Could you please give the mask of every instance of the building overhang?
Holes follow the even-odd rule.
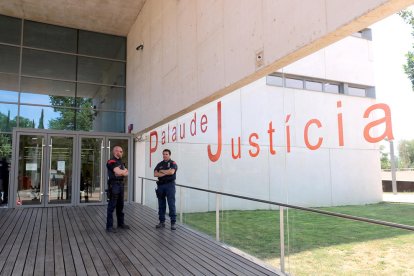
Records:
[[[134,23],[146,0],[121,0],[123,1],[109,0],[104,1],[100,0],[52,0],[8,0],[4,1],[0,1],[0,14],[45,23],[85,30],[123,36],[127,36],[128,32]]]

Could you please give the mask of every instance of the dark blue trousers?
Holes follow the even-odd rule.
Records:
[[[159,209],[159,221],[161,222],[165,222],[166,206],[166,204],[168,201],[169,215],[172,224],[176,222],[176,219],[175,195],[176,190],[175,187],[175,183],[173,182],[174,183],[169,183],[158,185],[157,190],[157,194]]]
[[[106,228],[108,229],[113,227],[113,212],[116,208],[117,223],[118,227],[124,225],[124,215],[123,211],[124,203],[124,189],[122,184],[116,184],[116,183],[112,185],[112,192],[111,197],[108,203],[107,214],[107,221]]]

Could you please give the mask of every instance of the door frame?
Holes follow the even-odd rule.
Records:
[[[39,207],[93,205],[103,205],[107,203],[105,190],[107,186],[106,182],[107,170],[105,165],[107,156],[111,154],[108,150],[107,143],[110,139],[128,139],[128,164],[129,168],[128,183],[124,184],[128,186],[128,198],[124,203],[129,203],[133,201],[134,171],[134,157],[133,134],[124,133],[92,132],[80,131],[68,131],[41,129],[19,128],[13,128],[12,143],[12,153],[10,177],[9,188],[9,198],[8,207],[14,208],[19,207],[28,208]],[[72,196],[70,204],[51,204],[43,203],[39,205],[17,205],[16,200],[17,196],[18,170],[19,143],[18,139],[19,135],[44,135],[47,143],[50,136],[69,136],[74,138],[72,178]],[[104,155],[101,174],[103,183],[103,192],[102,202],[86,203],[80,203],[80,189],[79,191],[80,183],[81,155],[80,151],[81,147],[81,138],[103,138],[104,142]],[[45,150],[47,155],[45,159],[45,164],[42,169],[42,174],[47,178],[44,182],[49,181],[50,174],[49,171],[50,149]]]

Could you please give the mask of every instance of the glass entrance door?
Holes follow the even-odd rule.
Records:
[[[53,206],[103,204],[107,202],[105,190],[107,186],[107,174],[106,163],[112,156],[113,146],[119,146],[123,148],[123,156],[122,161],[129,170],[129,176],[124,179],[125,192],[124,197],[126,201],[131,201],[132,197],[131,189],[133,177],[132,160],[132,141],[131,136],[124,134],[117,135],[111,134],[104,135],[81,132],[53,131],[42,130],[14,129],[13,134],[14,145],[11,170],[12,177],[10,186],[12,202],[9,206],[37,206],[42,207]]]
[[[104,138],[100,137],[81,137],[81,141],[80,172],[79,198],[81,204],[90,203],[102,203],[104,200],[104,178],[103,176],[104,154],[105,149],[104,144]]]
[[[72,203],[72,185],[74,137],[42,134],[31,134],[19,133],[17,138],[18,142],[18,164],[16,200],[16,205],[32,205],[37,206],[60,205],[67,205]]]
[[[43,173],[45,161],[45,148],[46,136],[41,134],[37,135],[18,135],[18,167],[17,186],[16,205],[40,205],[45,203],[45,185],[43,177]]]
[[[47,152],[48,157],[48,182],[46,186],[47,188],[47,199],[46,203],[56,205],[56,204],[63,205],[72,203],[72,187],[73,159],[74,137],[62,136],[48,136],[48,144],[49,148]]]

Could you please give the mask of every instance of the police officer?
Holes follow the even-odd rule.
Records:
[[[109,201],[107,211],[107,221],[106,228],[107,232],[117,232],[113,227],[113,212],[116,207],[116,212],[118,228],[129,229],[129,226],[124,224],[124,215],[123,211],[124,203],[124,177],[128,175],[128,171],[123,164],[121,159],[123,154],[123,149],[119,146],[115,146],[112,151],[113,157],[107,162],[108,176],[108,191]]]
[[[156,228],[165,228],[166,199],[167,199],[171,224],[171,230],[177,230],[175,225],[176,221],[175,193],[176,192],[175,185],[176,173],[178,168],[176,162],[170,159],[171,152],[168,148],[163,151],[163,161],[157,164],[154,170],[154,176],[158,177],[156,193],[158,199],[159,211],[159,224],[156,225]]]

